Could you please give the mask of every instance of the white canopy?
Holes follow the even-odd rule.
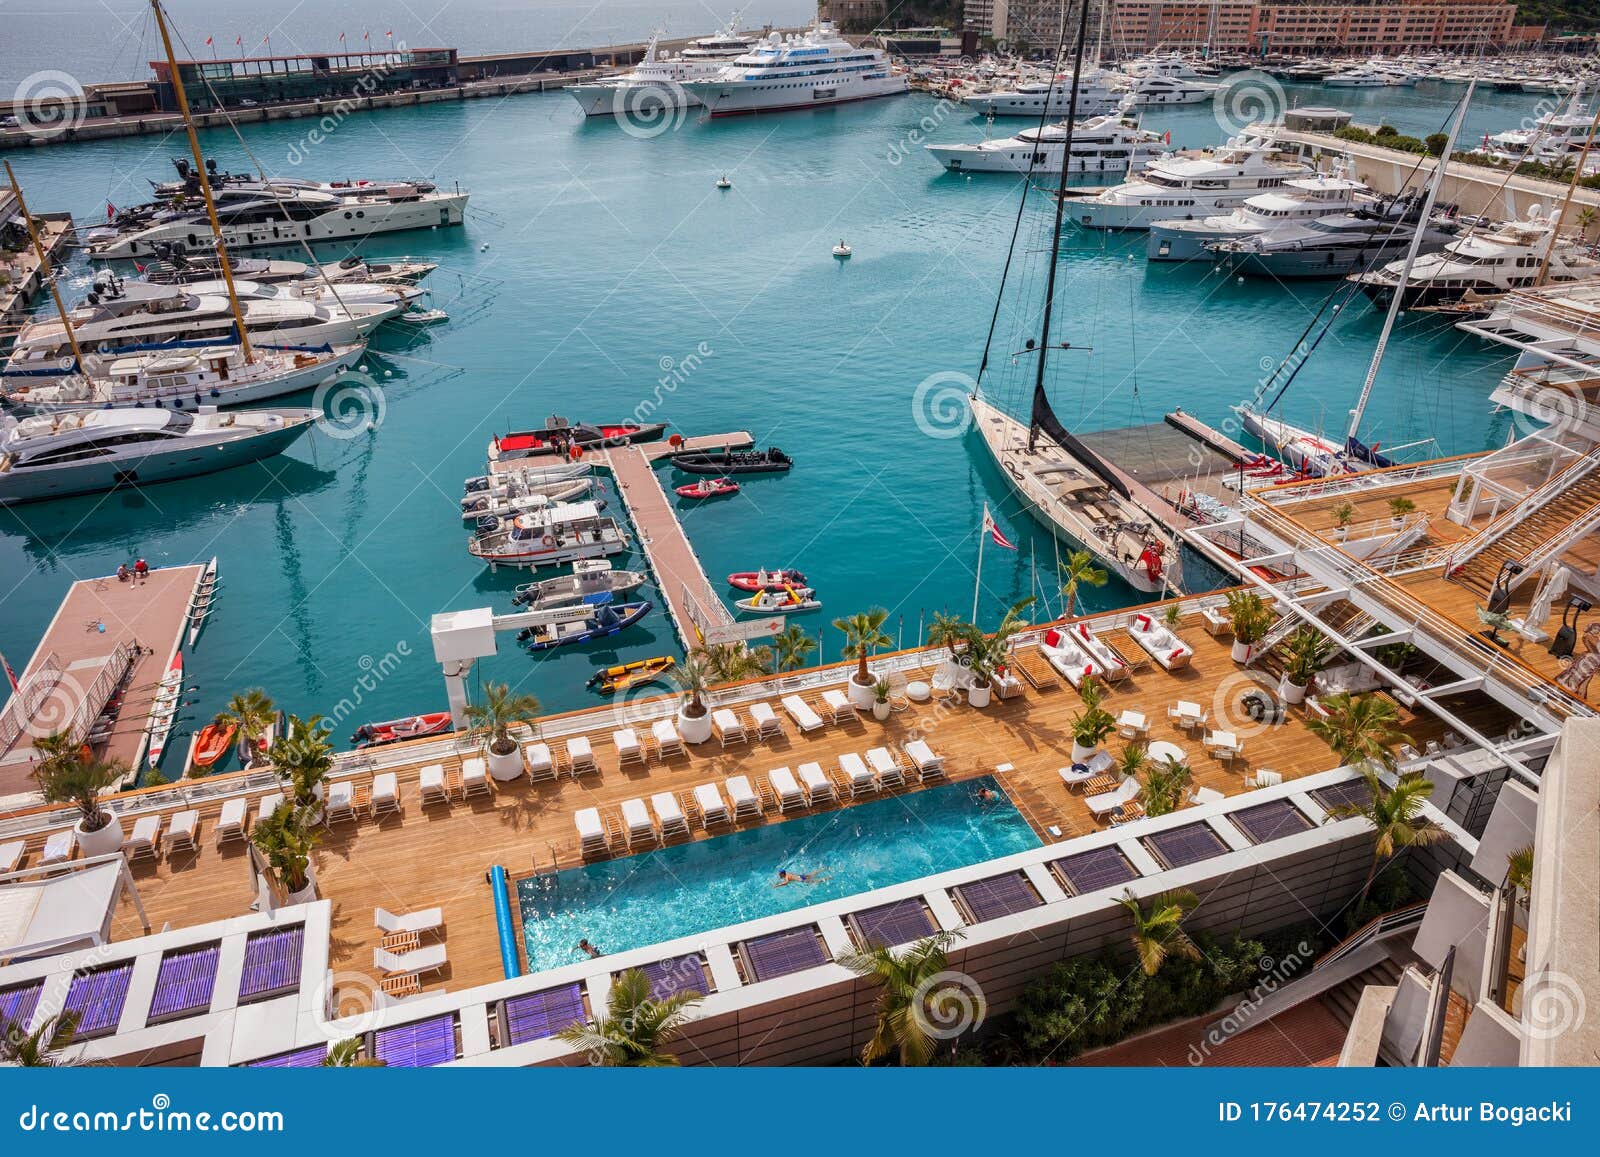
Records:
[[[112,861],[44,879],[16,880],[0,885],[0,961],[16,961],[94,946],[108,941],[121,881],[122,864]]]

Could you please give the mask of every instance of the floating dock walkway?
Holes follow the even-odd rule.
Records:
[[[33,739],[64,730],[91,744],[97,756],[136,767],[146,751],[148,715],[158,686],[187,629],[190,605],[204,571],[203,565],[151,569],[145,582],[119,582],[115,575],[73,583],[19,679],[18,688],[0,711],[0,800],[32,793]],[[109,729],[98,740],[90,738],[107,706],[120,691],[121,699]]]

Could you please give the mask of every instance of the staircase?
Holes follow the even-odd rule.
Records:
[[[1403,968],[1393,957],[1386,956],[1363,972],[1344,981],[1336,987],[1323,993],[1320,998],[1323,1004],[1347,1027],[1352,1024],[1364,989],[1370,985],[1391,986],[1398,984]]]
[[[1600,524],[1600,473],[1593,452],[1569,467],[1546,487],[1542,487],[1513,510],[1504,513],[1469,542],[1481,540],[1485,543],[1452,571],[1453,579],[1486,598],[1503,563],[1511,560],[1524,565],[1523,577],[1531,576],[1539,567]]]

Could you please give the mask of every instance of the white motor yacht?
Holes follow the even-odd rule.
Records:
[[[1195,219],[1157,220],[1150,225],[1147,244],[1147,258],[1152,261],[1182,262],[1200,258],[1210,261],[1214,255],[1206,248],[1209,244],[1257,235],[1289,222],[1304,222],[1376,203],[1377,199],[1364,183],[1336,174],[1318,174],[1286,180],[1280,188],[1247,198],[1230,213]]]
[[[818,107],[900,94],[907,91],[907,76],[893,67],[889,57],[880,49],[855,46],[841,36],[830,21],[820,20],[804,34],[786,36],[774,31],[748,52],[735,58],[708,78],[682,82],[685,89],[715,117]]]
[[[1342,277],[1405,253],[1419,224],[1420,204],[1416,198],[1384,199],[1377,204],[1309,220],[1289,221],[1251,236],[1206,243],[1214,258],[1235,275],[1269,277],[1277,280]],[[1460,227],[1451,215],[1438,214],[1425,227],[1419,250],[1420,254],[1436,253],[1455,237]]]
[[[1136,107],[1196,104],[1212,99],[1222,86],[1215,83],[1194,79],[1184,79],[1167,75],[1158,74],[1134,77],[1120,91]]]
[[[1286,181],[1315,174],[1311,166],[1301,161],[1281,159],[1270,139],[1239,136],[1213,151],[1179,153],[1153,162],[1136,178],[1088,198],[1076,199],[1068,206],[1071,218],[1083,227],[1106,229],[1146,229],[1155,221],[1195,219],[1230,211],[1253,195],[1281,188]]]
[[[1053,82],[1046,80],[1022,83],[1008,89],[972,94],[962,98],[965,106],[982,115],[1061,118],[1070,115],[1072,108],[1072,86],[1067,78],[1059,78]],[[1104,71],[1087,72],[1078,83],[1076,113],[1079,118],[1100,116],[1118,111],[1123,95],[1112,88],[1113,75]]]
[[[750,37],[738,34],[732,22],[718,34],[691,41],[679,55],[660,55],[657,48],[660,34],[653,35],[641,60],[626,73],[568,86],[567,92],[575,99],[586,116],[646,116],[681,108],[698,106],[701,102],[684,87],[685,81],[711,78],[730,62],[749,51],[756,42]]]
[[[1064,122],[1025,130],[1012,137],[969,144],[928,144],[925,149],[951,172],[1061,173],[1068,127]],[[1138,128],[1118,115],[1108,115],[1081,122],[1072,130],[1072,154],[1069,173],[1084,175],[1107,174],[1120,175],[1138,171],[1168,152],[1162,135]]]

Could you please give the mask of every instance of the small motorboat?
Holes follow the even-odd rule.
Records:
[[[205,726],[198,732],[193,750],[193,762],[196,767],[206,768],[212,766],[229,748],[237,731],[237,725],[231,722],[221,723],[213,723]]]
[[[735,600],[734,606],[743,613],[756,614],[788,614],[821,609],[822,603],[814,597],[815,593],[811,588],[786,586],[778,591],[760,591],[745,599]]]
[[[570,446],[585,449],[618,446],[655,441],[665,432],[666,423],[641,424],[629,421],[619,423],[596,425],[583,423],[571,424],[559,417],[550,417],[542,430],[515,431],[492,438],[488,448],[488,457],[491,462],[565,453]]]
[[[586,477],[592,473],[592,465],[585,463],[569,463],[524,468],[499,474],[470,477],[464,480],[464,492],[468,497],[485,492],[509,491],[517,487],[529,489],[541,488]]]
[[[740,491],[740,485],[728,478],[707,479],[675,488],[675,493],[682,498],[695,500],[734,495]]]
[[[525,643],[530,651],[536,652],[567,645],[582,643],[613,636],[633,625],[652,609],[653,605],[649,600],[640,602],[598,606],[592,615],[525,628],[517,636],[518,640]]]
[[[731,181],[725,174],[716,181],[716,187],[719,189],[729,189],[733,186]]]
[[[835,258],[844,259],[850,258],[853,252],[850,246],[841,239],[839,243],[832,249],[832,254]]]
[[[451,717],[448,711],[425,714],[382,722],[362,724],[351,737],[351,742],[357,749],[377,746],[451,731]]]
[[[521,493],[507,493],[495,491],[479,492],[461,500],[462,520],[473,520],[485,515],[514,516],[518,514],[580,499],[587,495],[593,483],[585,479],[572,482],[558,483]],[[597,508],[604,509],[605,500],[596,499]]]
[[[613,570],[609,561],[602,559],[581,559],[573,563],[573,574],[518,585],[513,596],[513,604],[534,609],[544,609],[584,602],[605,601],[600,596],[617,597],[636,589],[647,580],[643,572]]]
[[[789,470],[793,464],[789,457],[775,446],[761,451],[739,451],[725,450],[719,453],[696,453],[673,455],[670,460],[674,468],[687,473],[725,475],[736,474],[781,472]]]
[[[175,653],[154,697],[147,725],[148,744],[147,751],[148,767],[153,771],[159,764],[178,709],[182,690],[183,666],[182,651]]]
[[[449,320],[448,314],[443,310],[435,308],[427,309],[419,309],[413,308],[398,314],[393,320],[402,323],[421,326],[442,323]]]
[[[656,681],[667,675],[676,665],[676,660],[669,656],[659,656],[608,667],[594,674],[585,685],[589,688],[598,690],[604,694],[612,694],[632,687]]]
[[[750,592],[765,591],[782,591],[787,586],[802,587],[807,584],[806,576],[797,570],[791,569],[762,569],[755,572],[736,572],[727,576],[727,582],[734,588]]]

